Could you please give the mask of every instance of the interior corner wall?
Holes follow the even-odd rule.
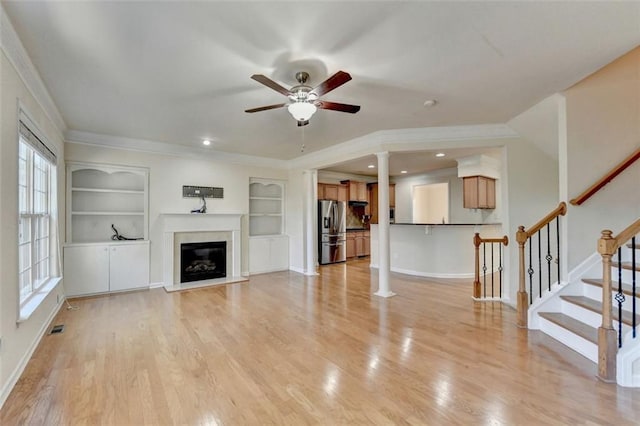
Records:
[[[57,178],[58,192],[59,231],[59,235],[64,235],[64,208],[65,204],[64,177],[64,147],[62,136],[32,95],[3,51],[0,57],[0,180],[2,191],[0,199],[0,335],[1,339],[0,354],[0,407],[8,394],[49,323],[59,308],[57,296],[62,295],[61,284],[52,290],[28,320],[17,324],[19,295],[18,288],[18,117],[19,112],[18,101],[27,110],[30,117],[56,151],[58,158]]]
[[[567,114],[567,156],[568,160],[567,181],[569,198],[576,197],[640,147],[640,46],[565,91]],[[580,206],[570,206],[567,217],[568,223],[569,254],[568,265],[570,270],[595,251],[602,230],[609,229],[616,235],[640,217],[640,192],[637,187],[640,180],[640,162],[636,162]]]
[[[511,301],[515,301],[518,288],[519,272],[519,264],[518,245],[515,239],[518,226],[522,225],[527,228],[533,225],[557,206],[559,202],[559,176],[558,161],[545,153],[535,145],[525,138],[510,140],[506,147],[506,171],[508,183],[507,193],[508,203],[508,218],[505,222],[506,226],[506,231],[510,241],[508,248],[508,296]]]
[[[201,203],[199,199],[182,197],[182,185],[213,186],[224,188],[224,198],[207,200],[208,213],[248,215],[249,211],[249,178],[254,177],[258,178],[288,180],[287,170],[233,164],[203,157],[194,158],[109,148],[71,143],[66,143],[65,161],[102,163],[149,168],[149,215],[150,263],[150,283],[155,284],[162,283],[162,249],[163,243],[162,226],[160,222],[160,213],[188,213],[195,208],[199,208]],[[243,241],[243,253],[247,253],[248,241]],[[291,191],[287,190],[284,194],[288,197]]]

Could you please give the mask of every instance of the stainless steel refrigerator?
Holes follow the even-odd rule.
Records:
[[[321,200],[318,203],[318,222],[319,230],[318,234],[319,250],[319,264],[326,264],[346,261],[346,203],[341,201]]]

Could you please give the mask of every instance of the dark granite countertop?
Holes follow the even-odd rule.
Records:
[[[488,226],[495,225],[501,225],[501,223],[444,223],[446,224],[438,223],[394,223],[390,225],[407,225],[430,226],[477,226],[490,225]]]

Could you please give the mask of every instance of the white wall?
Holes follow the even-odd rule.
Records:
[[[64,148],[61,134],[41,108],[8,59],[3,49],[0,59],[0,91],[1,95],[0,114],[0,182],[1,186],[0,207],[0,335],[2,339],[0,349],[0,406],[28,360],[27,356],[31,353],[51,319],[58,309],[57,296],[62,294],[60,285],[51,292],[28,320],[17,325],[19,296],[18,289],[18,191],[18,101],[24,106],[40,131],[44,133],[58,154],[58,209],[60,217],[64,218]],[[61,219],[59,229],[60,235],[64,235],[64,219]]]
[[[207,200],[208,213],[224,213],[249,214],[249,177],[288,180],[288,175],[286,170],[244,166],[206,159],[192,158],[132,151],[71,143],[66,143],[65,161],[75,161],[114,164],[149,168],[149,235],[151,251],[150,274],[151,283],[162,283],[162,250],[163,238],[159,215],[163,213],[187,213],[192,209],[199,207],[201,203],[199,199],[182,198],[182,185],[212,186],[224,188],[224,198]],[[243,243],[243,258],[246,259],[248,245],[246,239]],[[295,193],[288,186],[286,195],[295,197]],[[295,219],[287,216],[286,221]]]
[[[640,146],[640,48],[637,48],[565,91],[567,111],[568,195],[572,198],[577,196],[600,178]],[[570,250],[569,255],[569,268],[575,266],[596,250],[597,241],[603,229],[611,229],[615,236],[640,216],[640,192],[637,187],[640,180],[640,162],[636,162],[581,206],[570,206],[568,214]]]
[[[528,228],[532,226],[559,204],[558,161],[546,154],[531,142],[525,139],[518,139],[510,142],[507,146],[505,151],[508,210],[507,216],[503,222],[504,228],[510,240],[507,256],[507,285],[507,290],[510,300],[515,304],[518,287],[519,266],[518,261],[518,245],[515,239],[518,226],[522,225]]]

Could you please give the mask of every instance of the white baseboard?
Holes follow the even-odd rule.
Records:
[[[451,278],[466,279],[475,277],[475,273],[462,273],[458,274],[442,273],[437,273],[418,271],[411,270],[392,267],[390,268],[391,272],[394,272],[408,275],[424,277],[431,278]],[[370,264],[370,268],[378,269],[380,267],[376,264]]]
[[[315,269],[312,271],[308,271],[303,268],[293,267],[291,267],[288,269],[294,272],[302,274],[306,276],[315,276],[319,275],[315,270]]]
[[[59,313],[67,298],[63,296],[58,304],[52,310],[49,316],[42,326],[41,329],[23,356],[13,372],[9,377],[9,379],[5,384],[0,393],[0,409],[1,409],[23,372],[44,335],[49,328],[54,318]]]
[[[150,289],[159,288],[163,288],[164,286],[164,282],[158,282],[154,283],[150,283],[149,286]]]

